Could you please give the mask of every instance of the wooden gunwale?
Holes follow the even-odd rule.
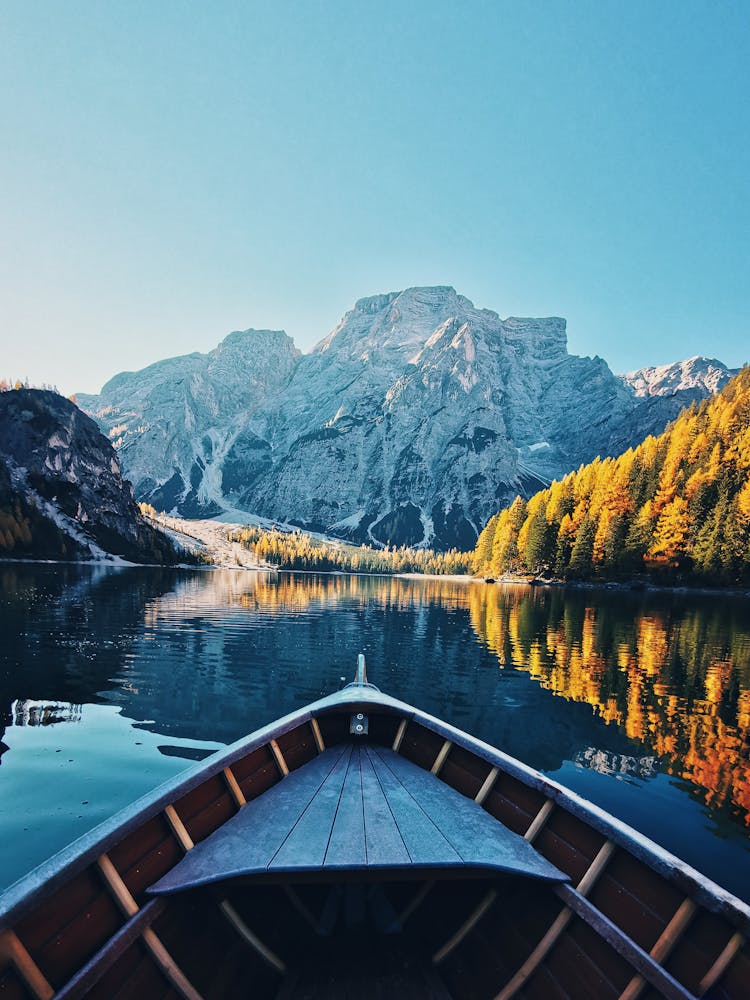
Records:
[[[349,689],[320,700],[242,739],[196,767],[188,774],[176,777],[91,831],[9,889],[0,903],[0,932],[10,927],[64,885],[70,878],[96,863],[110,849],[159,813],[165,814],[174,830],[177,817],[177,836],[185,850],[188,843],[178,834],[182,821],[173,804],[217,774],[224,781],[233,764],[265,745],[273,753],[274,743],[283,736],[309,723],[319,753],[322,741],[317,718],[362,709],[400,716],[394,747],[399,749],[412,721],[445,741],[436,763],[439,772],[454,746],[466,750],[488,765],[488,774],[476,798],[483,801],[496,777],[504,773],[542,794],[545,800],[532,826],[546,819],[555,806],[566,811],[639,860],[694,902],[730,923],[727,947],[714,963],[713,982],[727,968],[742,943],[739,935],[750,936],[750,908],[700,873],[614,817],[521,762],[419,710],[372,689]],[[567,906],[627,959],[637,973],[668,996],[683,998],[693,996],[650,955],[631,940],[624,931],[568,885],[554,890]],[[77,996],[97,979],[143,930],[134,929],[156,909],[148,904],[133,915],[60,991],[61,996]],[[242,804],[233,796],[236,809]]]
[[[176,801],[211,777],[222,775],[223,770],[255,750],[269,744],[272,737],[276,738],[310,720],[312,706],[308,706],[236,742],[191,770],[168,781],[78,839],[7,890],[0,901],[0,930],[10,927],[42,900],[63,886],[69,878],[82,871],[144,823],[162,812]]]
[[[487,763],[542,794],[549,800],[585,823],[645,864],[675,887],[711,912],[723,917],[748,936],[750,932],[750,907],[704,875],[625,823],[530,767],[489,745],[417,709],[411,709],[411,720],[427,728],[458,746],[473,752]]]

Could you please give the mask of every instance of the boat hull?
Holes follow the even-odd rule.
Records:
[[[743,997],[750,982],[750,909],[730,894],[608,814],[501,751],[362,683],[315,703],[234,744],[104,824],[9,890],[0,902],[0,997],[55,997],[245,996],[251,983],[254,996],[335,996],[352,989],[364,998],[369,988],[416,996],[481,997]],[[177,871],[181,861],[256,803],[333,749],[350,745],[398,762],[453,791],[533,849],[562,879],[543,881],[482,866],[384,864],[371,871],[354,864],[272,872],[270,864],[185,886],[168,896],[153,896],[154,887]]]

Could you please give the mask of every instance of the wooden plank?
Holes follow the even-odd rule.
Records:
[[[725,972],[737,954],[744,946],[745,938],[742,933],[736,932],[729,940],[724,948],[711,967],[706,973],[700,982],[697,996],[702,997],[716,984]]]
[[[271,739],[269,744],[273,755],[282,777],[285,777],[289,775],[289,768],[282,752],[276,739]]]
[[[576,892],[585,898],[588,894],[609,862],[616,849],[616,845],[611,841],[605,841],[589,867],[581,878],[576,887]]]
[[[411,862],[411,858],[374,770],[369,754],[360,751],[360,765],[365,831],[365,840],[368,867],[382,867],[400,864],[407,865]]]
[[[203,1000],[201,994],[194,988],[153,930],[149,927],[142,932],[142,939],[152,956],[164,975],[184,1000]]]
[[[691,899],[685,899],[676,912],[648,954],[661,965],[669,955],[695,914],[697,907]],[[621,995],[620,1000],[636,1000],[646,986],[646,980],[640,975],[635,975]]]
[[[226,766],[223,770],[223,775],[228,788],[236,806],[241,809],[246,803],[246,799],[241,789],[231,768]]]
[[[535,817],[524,835],[524,839],[531,843],[533,843],[539,833],[545,825],[554,807],[554,802],[548,798],[544,803]]]
[[[456,931],[432,957],[433,964],[438,964],[446,958],[461,942],[470,932],[496,900],[498,895],[497,890],[490,890],[483,898],[475,909]]]
[[[313,929],[317,935],[319,932],[319,923],[316,917],[291,886],[286,882],[281,885],[282,890],[289,900],[294,908]]]
[[[508,830],[475,803],[400,756],[384,749],[379,748],[373,751],[398,780],[465,864],[524,874],[532,877],[556,880],[565,879],[564,875],[538,853],[521,837]]]
[[[151,900],[123,925],[89,961],[55,994],[55,1000],[76,1000],[87,995],[92,988],[139,937],[144,929],[149,926],[164,910],[166,904],[162,899]]]
[[[448,864],[461,865],[462,859],[442,833],[383,760],[374,748],[367,747],[366,751],[386,799],[412,863],[416,865],[436,865],[440,866]]]
[[[362,784],[360,766],[361,747],[357,747],[352,750],[323,866],[328,869],[362,867],[367,865]]]
[[[352,752],[351,745],[339,749],[334,767],[329,769],[324,781],[318,787],[296,822],[286,834],[267,865],[269,871],[285,871],[318,869],[323,866]],[[299,771],[294,774],[283,783],[288,785]],[[321,760],[325,754],[316,759]],[[324,753],[331,754],[331,750]],[[305,767],[310,767],[314,762]]]
[[[38,1000],[51,1000],[54,994],[54,990],[31,957],[27,950],[13,930],[6,930],[0,936],[0,958],[9,959],[33,996]]]
[[[172,892],[217,881],[237,875],[265,871],[274,857],[344,753],[349,751],[349,747],[339,746],[326,751],[257,798],[251,801],[222,827],[199,844],[148,891],[158,894]],[[319,859],[321,864],[325,853],[325,845]]]
[[[540,965],[552,947],[566,928],[572,916],[571,909],[564,908],[558,915],[526,960],[497,995],[495,1000],[509,1000],[514,997]]]
[[[122,878],[105,852],[97,861],[97,865],[115,901],[123,914],[128,918],[133,916],[139,909],[135,899],[125,884]]]
[[[182,821],[171,803],[164,808],[164,814],[183,851],[188,852],[194,848],[194,843]]]
[[[579,893],[570,886],[562,885],[554,888],[555,893],[576,915],[582,919],[604,940],[632,965],[635,971],[639,973],[661,993],[668,1000],[694,1000],[694,995],[681,984],[630,938],[614,923]]]
[[[484,801],[494,785],[497,779],[500,770],[496,767],[492,767],[476,795],[474,800],[477,804],[481,805]]]
[[[402,743],[408,724],[408,718],[403,718],[399,724],[392,746],[393,751],[397,753]]]
[[[429,880],[423,884],[412,899],[399,914],[399,921],[403,926],[406,922],[421,905],[436,884],[436,880]]]
[[[317,718],[313,716],[310,720],[310,724],[318,751],[321,754],[325,749],[325,745]]]
[[[435,760],[431,768],[431,774],[438,776],[453,745],[451,741],[446,739],[437,755]]]
[[[235,909],[228,901],[224,900],[220,904],[220,908],[226,918],[246,943],[250,945],[267,963],[283,976],[286,972],[286,965],[248,926]]]

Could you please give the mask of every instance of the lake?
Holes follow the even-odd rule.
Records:
[[[750,602],[740,597],[492,585],[451,580],[0,563],[0,889],[120,808],[219,747],[340,686],[353,676],[357,652],[366,652],[370,680],[385,690],[503,749],[606,808],[750,902]]]

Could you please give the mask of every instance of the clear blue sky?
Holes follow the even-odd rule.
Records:
[[[565,315],[572,352],[602,355],[616,371],[706,353],[734,365],[750,359],[750,161],[750,4],[745,0],[569,0],[356,2],[182,3],[5,0],[0,6],[0,286],[1,374],[55,382],[65,391],[96,391],[109,376],[173,354],[210,349],[230,330],[252,326],[286,329],[304,350],[327,333],[357,297],[420,284],[447,284],[502,315]]]

